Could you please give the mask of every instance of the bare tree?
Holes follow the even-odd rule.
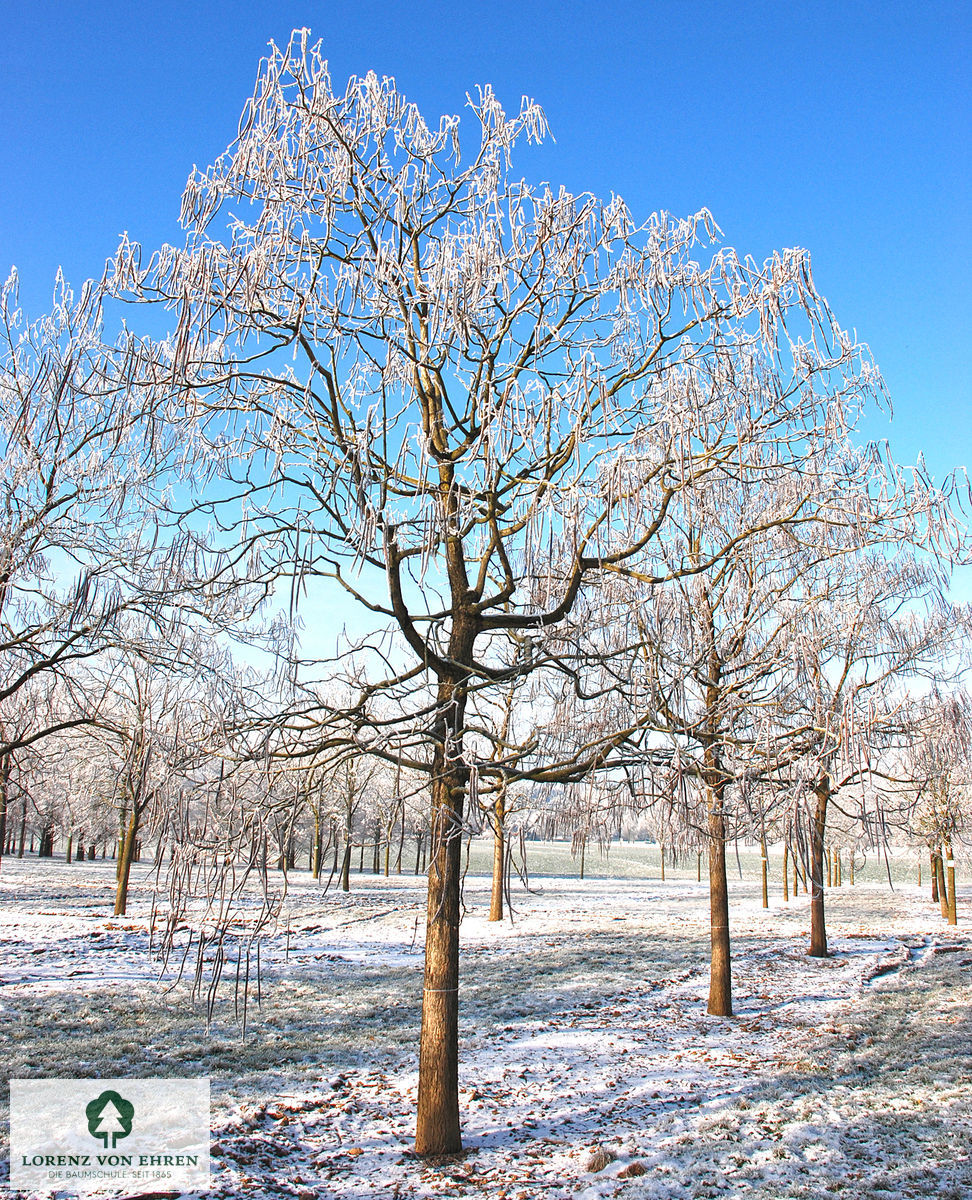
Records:
[[[804,749],[789,775],[794,797],[806,823],[811,907],[810,955],[824,958],[828,953],[825,919],[824,880],[828,813],[842,791],[848,796],[844,814],[855,814],[861,825],[869,824],[868,802],[879,804],[880,790],[863,788],[864,783],[901,773],[901,756],[913,734],[909,681],[928,679],[945,683],[955,672],[954,650],[968,618],[944,600],[943,588],[947,577],[939,560],[904,548],[893,554],[886,547],[846,558],[822,575],[818,599],[806,614],[791,645],[792,663],[800,702],[790,718]],[[886,822],[880,809],[870,815],[880,831]]]
[[[29,324],[17,306],[17,277],[12,275],[0,291],[0,440],[4,461],[0,506],[0,701],[13,700],[37,677],[61,678],[114,643],[119,614],[136,605],[157,606],[161,578],[147,567],[157,550],[158,531],[144,503],[148,486],[168,464],[174,444],[159,415],[165,392],[154,385],[158,353],[126,331],[109,343],[102,336],[103,288],[88,282],[77,298],[59,277],[52,309],[43,319]],[[83,707],[44,713],[34,705],[36,721],[0,742],[0,752],[87,719]]]
[[[351,745],[429,776],[432,815],[417,1135],[419,1154],[459,1150],[458,1037],[460,837],[467,798],[483,778],[563,783],[616,763],[640,731],[601,711],[582,728],[553,714],[531,742],[504,748],[482,714],[496,710],[489,697],[518,677],[559,674],[580,704],[587,642],[578,616],[590,586],[634,570],[647,582],[673,574],[651,569],[651,547],[664,531],[673,499],[783,419],[816,425],[828,403],[870,387],[869,367],[814,289],[806,253],[790,250],[759,264],[710,245],[715,230],[707,211],[679,220],[661,212],[638,224],[619,199],[607,203],[517,181],[509,164],[517,141],[543,138],[545,118],[530,100],[509,117],[489,87],[469,101],[475,145],[463,151],[456,116],[430,127],[390,80],[368,75],[335,91],[319,49],[297,34],[264,60],[236,140],[212,168],[191,178],[182,202],[189,240],[142,261],[141,249],[124,240],[115,265],[114,288],[174,310],[172,372],[222,483],[197,502],[271,579],[290,579],[303,612],[352,603],[390,633],[343,646],[339,665],[358,690],[353,704],[339,712],[316,703],[289,723],[294,753],[344,752]],[[692,439],[701,406],[721,435],[701,452]],[[312,663],[294,661],[296,682],[307,682]],[[753,371],[765,385],[746,390]]]
[[[914,785],[914,796],[908,812],[908,829],[921,840],[929,854],[934,890],[941,904],[943,917],[951,924],[957,924],[957,903],[955,885],[955,848],[967,829],[972,789],[972,704],[963,688],[949,694],[935,687],[929,694],[916,700],[912,717],[912,734],[904,760],[906,771]]]

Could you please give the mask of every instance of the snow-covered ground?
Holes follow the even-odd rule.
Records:
[[[707,1016],[707,893],[685,866],[659,881],[656,849],[612,850],[611,878],[532,877],[530,893],[516,892],[514,921],[487,923],[488,879],[470,874],[464,888],[461,1070],[465,1154],[446,1164],[428,1165],[412,1156],[424,885],[413,876],[352,876],[351,894],[323,890],[300,871],[291,876],[285,921],[262,953],[262,1003],[251,1002],[246,1040],[240,1038],[230,969],[210,1028],[184,981],[164,988],[149,950],[150,872],[137,867],[129,918],[111,918],[112,864],[5,860],[0,871],[0,1045],[5,1077],[209,1075],[213,1083],[214,1195],[367,1198],[494,1195],[498,1200],[720,1197],[972,1197],[972,891],[960,888],[960,925],[950,929],[914,883],[867,880],[827,892],[833,958],[808,959],[806,896],[782,903],[775,862],[771,909],[762,911],[751,857],[732,884],[735,1018]],[[570,858],[551,847],[545,864],[570,871]],[[901,863],[893,873],[907,880],[911,864]]]

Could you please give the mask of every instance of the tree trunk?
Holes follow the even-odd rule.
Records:
[[[323,838],[322,824],[319,813],[314,811],[314,830],[312,852],[312,876],[315,880],[319,880],[321,872],[323,848],[322,844]]]
[[[121,867],[125,842],[129,823],[129,810],[126,802],[122,807],[119,814],[119,827],[117,841],[117,852],[115,856],[116,862],[116,880],[120,880],[121,876]],[[129,868],[132,862],[129,859]],[[134,843],[131,850],[134,851]]]
[[[41,831],[38,848],[38,858],[48,858],[53,857],[53,849],[55,837],[55,829],[53,823],[48,823]]]
[[[762,893],[762,906],[765,910],[769,908],[768,873],[768,854],[765,835],[761,835],[761,871]]]
[[[934,849],[930,849],[929,854],[930,859],[931,881],[931,900],[934,903],[939,901],[939,881],[938,860],[940,856]]]
[[[350,889],[350,875],[352,851],[353,823],[353,814],[349,803],[345,816],[344,841],[344,849],[339,878],[340,890],[347,893]]]
[[[433,761],[432,794],[424,984],[421,1022],[416,1151],[422,1157],[458,1153],[462,1148],[459,1118],[458,1087],[458,1008],[460,890],[463,809],[467,772],[462,764],[460,735],[465,699],[447,685],[439,685],[439,712],[447,714]]]
[[[68,834],[65,856],[65,860],[66,864],[71,864],[73,860],[73,856],[72,852],[73,850],[74,836],[73,831]]]
[[[722,805],[724,784],[709,789],[708,830],[711,959],[710,966],[710,986],[707,1012],[713,1015],[732,1016],[731,983],[731,953],[729,929],[728,887],[725,848],[725,819]]]
[[[661,881],[665,883],[666,877],[666,869],[665,846],[662,842],[660,846]]]
[[[118,863],[116,896],[114,908],[114,916],[126,915],[130,871],[134,856],[140,816],[140,806],[133,802],[131,809],[131,814],[119,852]]]
[[[395,871],[398,875],[402,875],[402,864],[405,839],[405,829],[406,817],[404,800],[400,807],[400,818],[399,841],[397,851]]]
[[[938,891],[942,918],[948,920],[948,892],[943,859],[941,852],[936,852],[936,865],[938,876]]]
[[[810,882],[811,900],[811,937],[809,955],[815,957],[828,957],[825,921],[823,875],[825,851],[826,818],[831,786],[829,776],[824,772],[819,777],[814,787],[816,805],[811,824],[811,878]]]
[[[8,838],[8,807],[9,781],[11,770],[11,759],[9,754],[5,754],[0,759],[0,864],[4,854]]]
[[[825,849],[826,867],[826,876],[827,874],[826,885],[829,890],[833,885],[832,862],[833,858],[832,849],[828,847]]]
[[[505,882],[506,843],[505,820],[505,796],[502,786],[493,806],[493,822],[494,838],[492,879],[489,921],[494,922],[503,920],[503,897]]]
[[[784,842],[782,873],[782,880],[783,896],[784,902],[789,902],[788,866],[789,846],[788,842]]]
[[[947,838],[945,845],[946,882],[947,900],[947,920],[950,925],[957,925],[956,879],[953,852],[951,840]]]

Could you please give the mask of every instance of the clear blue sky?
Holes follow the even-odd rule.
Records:
[[[428,116],[460,110],[467,90],[489,81],[510,107],[526,92],[545,107],[556,141],[520,160],[523,174],[579,190],[621,193],[636,214],[710,208],[731,245],[760,257],[775,247],[802,245],[813,251],[816,280],[840,319],[871,345],[895,400],[892,446],[903,461],[923,450],[936,474],[972,462],[970,406],[970,36],[972,5],[967,2],[696,0],[539,0],[443,3],[436,0],[278,3],[254,0],[140,3],[130,0],[5,0],[0,15],[0,98],[3,113],[0,203],[0,272],[15,263],[23,275],[25,300],[35,312],[45,303],[59,263],[73,281],[98,272],[123,229],[150,245],[176,236],[180,192],[191,165],[208,163],[231,138],[267,41],[304,24],[323,39],[336,81],[370,68],[394,76]]]

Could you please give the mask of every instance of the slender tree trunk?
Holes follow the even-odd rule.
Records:
[[[938,892],[942,918],[947,920],[949,911],[948,894],[947,883],[945,874],[943,858],[941,852],[936,852],[936,866],[938,874]]]
[[[399,841],[397,851],[395,871],[400,875],[402,874],[402,865],[405,837],[405,824],[406,818],[404,801],[402,801],[400,807],[400,818]]]
[[[68,836],[65,855],[66,864],[71,864],[73,860],[73,853],[74,834],[72,830]]]
[[[344,842],[344,849],[339,878],[340,890],[348,893],[350,889],[350,874],[352,851],[353,821],[353,813],[350,800],[345,815]]]
[[[922,863],[919,857],[918,864],[918,884],[919,890],[922,886]]]
[[[702,853],[700,849],[697,853],[697,882],[701,882],[701,869]]]
[[[423,834],[420,832],[416,834],[416,857],[414,874],[417,876],[421,873],[422,867]]]
[[[784,902],[789,902],[788,867],[789,845],[785,840],[783,852],[782,879],[783,896]]]
[[[129,824],[129,809],[127,801],[122,807],[119,814],[119,827],[117,839],[117,852],[115,856],[116,864],[116,880],[120,880],[121,876],[123,852]],[[134,842],[132,848],[132,853],[134,850]],[[129,868],[131,863],[129,859]]]
[[[8,840],[8,808],[9,782],[11,770],[11,757],[9,753],[0,757],[0,865]]]
[[[765,834],[761,835],[761,871],[762,893],[762,906],[765,910],[769,908],[768,871],[768,855]]]
[[[501,921],[503,917],[503,902],[505,883],[506,842],[505,819],[506,814],[505,803],[505,794],[502,784],[493,806],[493,826],[494,838],[491,895],[489,918],[491,922]]]
[[[929,851],[931,875],[931,898],[933,903],[939,902],[939,880],[938,861],[940,856],[933,848]]]
[[[729,931],[728,887],[725,848],[725,819],[723,809],[723,784],[709,789],[708,816],[708,833],[711,955],[708,1012],[713,1015],[732,1016],[731,981],[731,951]]]
[[[314,827],[312,857],[312,876],[315,880],[319,880],[321,872],[323,851],[323,834],[322,825],[319,812],[314,811]]]
[[[19,836],[18,858],[22,859],[24,857],[26,832],[27,806],[27,799],[25,794],[22,800],[21,817]]]
[[[665,883],[666,877],[666,865],[665,846],[663,842],[660,846],[660,848],[661,881]]]
[[[957,919],[956,878],[952,845],[950,838],[945,840],[946,889],[947,893],[947,919],[949,924],[956,925]]]
[[[825,917],[823,877],[827,810],[830,796],[830,777],[824,772],[819,776],[814,788],[816,803],[811,825],[811,877],[810,881],[811,899],[811,937],[809,955],[815,957],[828,957]]]
[[[130,870],[133,861],[141,811],[141,806],[133,801],[127,827],[120,847],[118,861],[116,896],[113,915],[126,915]]]
[[[829,890],[833,885],[832,862],[833,857],[831,848],[825,848],[826,868],[826,873],[827,877],[826,881],[826,885]]]
[[[580,852],[580,863],[579,876],[580,880],[583,880],[585,876],[585,865],[586,843],[586,833],[581,837]]]
[[[855,886],[855,863],[856,853],[854,849],[852,849],[849,858],[849,871],[850,879],[849,877],[850,886]]]
[[[458,1011],[460,888],[463,810],[468,773],[462,761],[461,735],[466,699],[464,689],[441,681],[437,698],[439,739],[433,758],[432,794],[424,984],[420,1044],[416,1153],[425,1157],[450,1154],[461,1151],[458,1093]]]

